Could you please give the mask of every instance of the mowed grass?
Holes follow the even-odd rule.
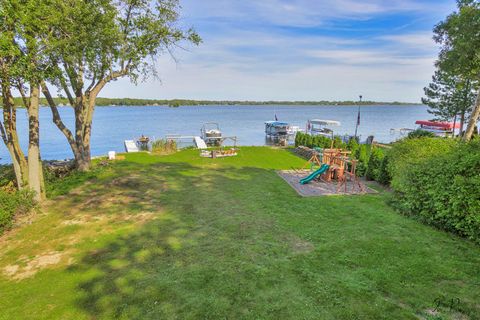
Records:
[[[219,159],[201,159],[196,150],[186,150],[170,156],[127,155],[127,159],[91,172],[87,181],[76,176],[53,188],[52,194],[65,193],[53,199],[35,216],[0,239],[0,319],[480,319],[480,248],[472,243],[429,227],[397,214],[386,204],[387,194],[302,198],[276,174],[275,170],[301,167],[306,162],[285,150],[252,147],[241,149],[238,157]]]

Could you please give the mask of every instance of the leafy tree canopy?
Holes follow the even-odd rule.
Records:
[[[450,71],[455,74],[463,76],[465,78],[471,78],[476,79],[480,78],[480,2],[477,0],[457,0],[458,10],[451,14],[434,28],[434,40],[442,46],[437,64],[442,70]]]

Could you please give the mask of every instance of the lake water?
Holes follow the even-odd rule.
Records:
[[[278,120],[305,128],[308,119],[318,118],[341,121],[341,126],[333,128],[336,134],[354,134],[357,115],[357,106],[203,106],[172,108],[156,107],[96,107],[92,132],[92,155],[104,155],[110,150],[124,152],[123,140],[139,138],[142,134],[150,137],[161,138],[168,134],[200,135],[200,129],[205,122],[218,122],[224,136],[238,136],[238,145],[265,145],[264,121],[273,120],[276,113]],[[431,118],[425,106],[414,105],[410,106],[361,106],[361,122],[358,131],[364,141],[368,135],[374,135],[377,142],[391,142],[399,137],[390,134],[390,128],[413,128],[415,120]],[[40,114],[41,128],[41,148],[43,160],[72,158],[72,154],[65,138],[52,122],[50,108],[41,108]],[[18,112],[18,124],[22,146],[27,146],[27,132],[26,111],[21,109]],[[72,108],[64,107],[60,111],[62,118],[72,131],[74,121]],[[1,163],[10,162],[8,153],[2,142],[0,149]]]

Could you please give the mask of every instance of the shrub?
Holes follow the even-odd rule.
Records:
[[[358,161],[356,172],[358,176],[364,176],[367,170],[368,164],[368,157],[369,159],[368,153],[368,149],[367,145],[361,144],[359,146],[354,154],[352,154],[354,158],[356,158]]]
[[[391,181],[391,176],[388,170],[389,160],[389,153],[387,152],[384,156],[380,164],[378,175],[376,181],[382,184],[387,186],[390,185]]]
[[[427,138],[431,138],[435,137],[435,134],[431,132],[420,129],[418,129],[408,133],[407,139]]]
[[[346,146],[348,150],[349,150],[353,153],[351,154],[356,154],[358,147],[359,149],[359,144],[357,140],[353,138],[351,139],[350,139]]]
[[[16,178],[14,170],[12,164],[7,164],[9,165],[0,165],[0,188],[4,189],[5,190],[16,190]]]
[[[405,176],[400,180],[395,176],[395,195],[393,204],[404,214],[415,217],[427,223],[461,235],[480,243],[480,141],[475,141],[468,144],[460,143],[451,147],[447,151],[443,148],[433,156],[424,158],[422,162],[411,163],[394,174],[398,175],[400,171]]]
[[[295,147],[301,146],[300,145],[300,141],[302,134],[301,132],[297,132],[295,136]]]
[[[406,175],[416,166],[420,163],[427,161],[429,158],[436,157],[442,154],[447,153],[453,149],[457,143],[456,140],[450,139],[428,138],[420,138],[418,139],[404,139],[393,144],[393,146],[389,151],[389,156],[387,169],[391,179],[391,186],[396,190],[401,192],[404,188]]]
[[[371,150],[368,162],[368,165],[365,174],[367,180],[373,180],[378,181],[381,174],[381,166],[383,161],[384,155],[384,153],[382,149],[376,147],[372,147]]]
[[[177,145],[175,141],[170,139],[159,139],[152,142],[152,151],[153,153],[164,154],[168,154],[173,153],[177,151]]]
[[[16,215],[25,214],[34,208],[35,204],[33,192],[29,190],[25,190],[9,192],[10,191],[0,190],[0,235],[6,230],[11,227],[13,220]]]
[[[337,137],[334,138],[334,148],[345,149],[347,148],[347,144],[344,143],[341,138],[337,136]]]

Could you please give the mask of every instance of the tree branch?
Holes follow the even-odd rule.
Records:
[[[62,76],[60,76],[60,82],[61,86],[63,89],[68,99],[71,106],[73,107],[75,103],[75,101],[72,96],[70,90],[69,90],[65,79],[62,74]]]
[[[17,88],[22,98],[22,101],[26,109],[29,105],[28,99],[25,92],[23,87],[21,83],[19,81],[17,84]]]
[[[87,88],[86,90],[86,94],[89,95],[96,82],[96,72],[94,72],[92,78],[92,80],[90,84]]]
[[[54,123],[65,136],[67,139],[73,150],[78,150],[77,146],[76,146],[74,137],[72,133],[65,125],[61,119],[58,109],[50,93],[48,88],[45,83],[45,82],[42,81],[41,85],[42,89],[42,92],[46,98],[52,112],[53,120]]]
[[[95,98],[107,83],[113,80],[124,76],[128,74],[128,70],[130,62],[131,61],[129,61],[126,67],[119,71],[113,71],[108,75],[99,80],[94,87],[91,92],[93,97]]]
[[[77,80],[77,76],[73,69],[69,67],[69,66],[65,60],[63,62],[64,69],[66,73],[67,74],[71,85],[73,89],[76,96],[78,96],[78,85],[76,81]]]

